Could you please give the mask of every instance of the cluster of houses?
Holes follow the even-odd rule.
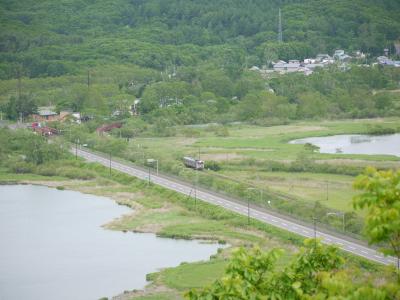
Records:
[[[344,50],[336,50],[332,56],[325,54],[319,54],[314,58],[307,58],[302,61],[298,60],[289,60],[288,62],[280,60],[272,64],[272,69],[268,69],[265,67],[261,69],[254,65],[250,70],[256,71],[260,72],[263,76],[267,76],[272,73],[284,74],[288,73],[297,72],[303,73],[305,75],[311,75],[316,68],[323,68],[327,66],[338,62],[344,64],[350,61],[354,57],[346,54]],[[360,51],[356,51],[354,55],[355,58],[365,58],[365,54]]]
[[[54,128],[50,127],[49,123],[58,121],[59,122],[63,122],[69,120],[80,124],[82,120],[80,113],[75,112],[64,111],[56,112],[54,106],[48,106],[44,107],[39,107],[36,113],[30,116],[34,122],[29,126],[36,133],[45,136],[49,136],[58,134],[58,130]]]
[[[386,56],[380,56],[377,58],[378,64],[383,65],[389,66],[400,67],[400,61],[395,61],[391,59]]]
[[[50,127],[52,122],[63,122],[68,121],[80,124],[83,122],[89,121],[91,118],[87,116],[82,117],[79,112],[61,111],[58,114],[55,110],[55,107],[51,106],[47,106],[45,107],[39,107],[36,113],[30,116],[33,121],[29,126],[35,133],[45,136],[57,135],[59,132],[57,129]],[[99,135],[102,135],[109,132],[113,129],[122,127],[122,123],[114,123],[110,124],[105,124],[97,128],[96,131]],[[131,115],[137,114],[138,110],[138,101],[135,101],[134,105],[130,106],[130,110]]]

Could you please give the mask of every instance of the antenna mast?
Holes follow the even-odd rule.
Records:
[[[278,29],[278,42],[282,42],[283,40],[282,27],[282,23],[281,10],[279,7],[279,14]]]

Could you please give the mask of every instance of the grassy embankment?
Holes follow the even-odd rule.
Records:
[[[43,176],[35,174],[11,174],[5,169],[0,169],[0,183],[30,183],[43,184],[64,189],[70,189],[88,193],[110,197],[119,203],[134,208],[133,212],[107,225],[109,229],[145,232],[153,232],[162,237],[181,238],[191,239],[195,238],[225,242],[233,246],[258,244],[265,249],[276,247],[287,249],[287,255],[282,258],[281,265],[288,263],[292,254],[303,238],[253,220],[248,227],[246,218],[206,203],[198,202],[196,208],[192,199],[154,185],[148,186],[145,182],[114,171],[110,177],[107,168],[94,164],[89,164],[72,160],[65,160],[62,164],[67,166],[69,177],[56,175],[52,176]],[[223,249],[209,261],[189,264],[183,264],[175,268],[170,268],[148,276],[154,283],[148,287],[145,292],[141,291],[125,295],[132,298],[142,299],[181,299],[183,292],[191,288],[200,287],[210,283],[221,275],[226,265],[231,248]],[[382,270],[382,268],[366,261],[353,257],[346,267],[366,268],[366,273],[370,270]],[[58,170],[60,162],[53,162],[45,166],[54,170]],[[86,180],[71,178],[73,173],[78,174],[85,174]]]

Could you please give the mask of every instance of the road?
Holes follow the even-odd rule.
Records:
[[[316,232],[316,237],[321,239],[323,243],[336,245],[343,250],[365,258],[369,260],[387,265],[390,264],[397,264],[397,260],[393,257],[385,257],[374,249],[368,247],[342,238],[325,233],[303,225],[277,216],[269,213],[239,204],[221,196],[201,190],[197,190],[196,195],[197,199],[219,206],[242,215],[247,216],[249,211],[251,218],[252,218],[299,235],[304,237],[313,238]],[[193,196],[193,189],[192,185],[176,181],[175,179],[164,176],[158,176],[155,174],[150,174],[150,182],[189,196]],[[141,169],[112,160],[111,164],[111,168],[143,180],[149,180],[149,173]],[[71,152],[75,153],[79,156],[90,162],[96,162],[110,168],[110,160],[101,156],[85,150],[72,148]]]

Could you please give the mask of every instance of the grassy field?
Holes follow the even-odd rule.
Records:
[[[224,160],[232,158],[231,154],[236,154],[246,158],[252,158],[282,160],[294,160],[303,147],[302,145],[288,144],[290,140],[308,137],[325,136],[339,134],[344,134],[367,133],[369,126],[379,125],[383,128],[391,128],[399,130],[400,126],[400,119],[368,119],[366,120],[338,121],[308,122],[298,122],[288,125],[264,127],[241,124],[228,126],[229,136],[224,137],[216,136],[212,129],[202,128],[197,129],[196,137],[190,137],[182,135],[177,137],[157,138],[137,138],[131,146],[131,151],[138,153],[156,154],[160,159],[175,158],[179,158],[183,153],[197,156],[200,150],[201,157],[213,154],[219,154],[219,160]],[[361,160],[376,161],[400,161],[400,157],[381,155],[375,155],[317,154],[316,159],[332,158],[349,159],[357,158]]]
[[[305,122],[299,122],[294,124],[282,126],[262,127],[246,125],[239,125],[229,129],[229,137],[216,137],[208,136],[200,138],[192,145],[201,148],[202,152],[210,150],[215,150],[222,154],[224,150],[248,157],[260,159],[287,160],[294,160],[303,148],[303,145],[288,144],[291,140],[309,137],[326,136],[340,134],[366,133],[370,125],[379,125],[385,128],[392,128],[397,129],[400,125],[400,120],[396,119],[387,119],[385,120],[367,120],[345,121]],[[324,154],[319,154],[314,158],[318,159],[335,158],[344,158],[377,161],[387,160],[400,161],[399,157],[380,155],[350,155],[342,154],[338,155]]]
[[[344,211],[352,211],[351,200],[355,193],[352,188],[354,176],[316,172],[315,173],[271,171],[265,170],[265,163],[269,161],[275,161],[287,164],[298,160],[304,150],[304,145],[289,144],[288,142],[294,139],[317,136],[325,136],[339,134],[367,133],[371,128],[391,128],[398,131],[400,127],[400,120],[395,118],[377,119],[328,121],[316,121],[298,122],[288,125],[264,127],[241,124],[227,126],[229,135],[225,137],[216,136],[213,127],[201,127],[192,129],[192,136],[186,136],[181,128],[181,136],[166,138],[137,138],[130,146],[128,151],[137,157],[151,157],[159,160],[161,170],[166,165],[174,164],[175,169],[182,165],[181,158],[186,155],[200,158],[206,161],[216,161],[222,169],[217,172],[204,171],[209,176],[223,176],[225,180],[239,181],[249,187],[265,188],[311,203],[318,201],[328,208]],[[314,153],[310,158],[314,163],[345,167],[350,166],[356,167],[360,170],[369,165],[386,168],[400,168],[400,157],[384,155],[355,155]]]
[[[287,194],[305,201],[313,202],[318,201],[334,209],[348,211],[352,211],[352,198],[356,193],[352,187],[354,177],[345,175],[328,174],[308,173],[271,172],[264,172],[256,171],[252,172],[242,171],[221,171],[221,173],[246,182],[250,182],[260,189],[266,186],[272,190]],[[273,205],[273,199],[270,204]]]

